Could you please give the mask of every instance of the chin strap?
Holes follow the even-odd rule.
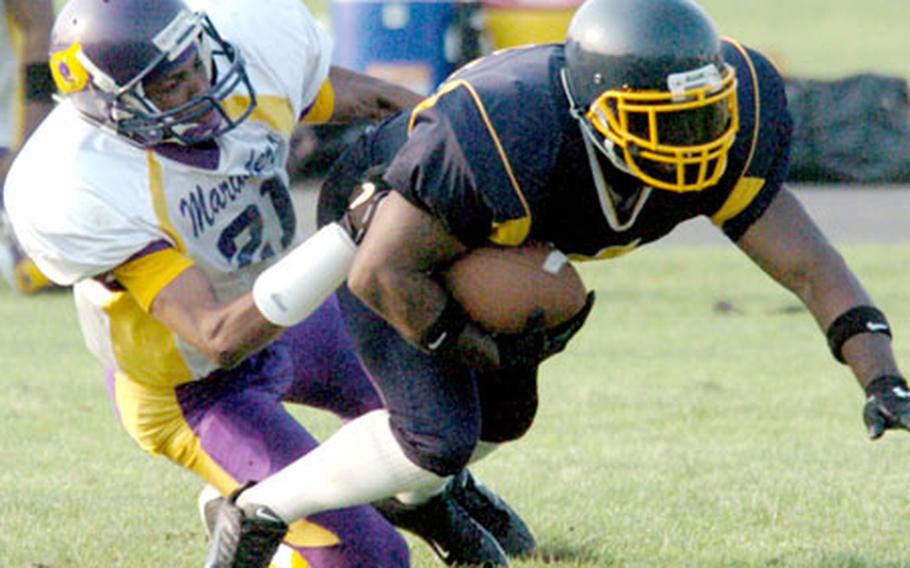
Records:
[[[602,212],[609,226],[616,232],[625,232],[634,225],[645,204],[650,196],[653,188],[646,186],[637,190],[635,200],[627,219],[623,222],[620,221],[616,204],[622,200],[606,181],[593,144],[585,134],[583,129],[582,134],[591,171]]]
[[[567,82],[566,69],[562,69],[560,76],[564,92],[569,102],[569,111],[578,124],[585,147],[593,179],[603,215],[611,229],[617,232],[624,232],[633,226],[651,194],[653,188],[646,186],[638,190],[631,212],[625,221],[620,221],[617,205],[623,201],[622,197],[615,192],[605,179],[602,167],[598,159],[598,150],[602,153],[620,170],[629,173],[627,167],[618,160],[615,155],[595,142],[595,135],[587,121],[582,110],[574,102]]]

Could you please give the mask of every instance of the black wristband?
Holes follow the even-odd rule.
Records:
[[[48,64],[46,63],[28,63],[25,67],[24,79],[25,85],[24,91],[26,100],[30,102],[35,102],[50,103],[52,100],[52,96],[56,91],[54,81]]]
[[[469,316],[458,302],[453,297],[449,296],[445,306],[435,321],[426,329],[418,340],[419,347],[431,353],[443,353],[451,349],[457,342],[458,337],[470,321]]]
[[[868,396],[898,387],[907,390],[908,386],[904,378],[898,375],[884,375],[874,379],[867,384],[864,390],[866,395]]]
[[[857,306],[846,311],[837,317],[828,328],[826,334],[829,347],[835,359],[842,363],[846,363],[843,357],[842,350],[843,344],[853,336],[864,333],[881,333],[891,338],[890,327],[884,313],[872,306]]]

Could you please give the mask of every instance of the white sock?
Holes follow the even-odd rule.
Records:
[[[399,493],[395,495],[397,500],[406,505],[419,505],[426,502],[433,497],[443,492],[445,488],[445,484],[439,487],[430,487],[422,491],[412,491]],[[447,483],[451,477],[447,477],[444,481]]]
[[[446,479],[421,468],[407,458],[391,432],[387,410],[376,410],[349,422],[317,448],[241,494],[238,499],[239,506],[251,503],[267,506],[287,523],[315,513],[367,503],[403,492],[430,492],[439,490],[444,486]]]
[[[417,505],[425,502],[436,495],[442,492],[445,486],[436,488],[428,488],[428,491],[413,491],[397,494],[396,498],[403,503],[409,505]],[[468,463],[474,463],[483,459],[499,447],[498,443],[479,441]]]

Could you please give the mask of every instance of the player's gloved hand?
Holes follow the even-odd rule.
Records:
[[[527,322],[523,331],[512,334],[494,334],[493,338],[497,346],[499,357],[499,369],[505,369],[523,368],[521,369],[536,368],[544,359],[543,353],[546,342],[546,331],[544,325],[544,312],[538,309],[532,313]]]
[[[351,201],[343,217],[339,222],[348,233],[355,244],[359,245],[367,231],[381,203],[388,195],[391,189],[378,175],[368,180],[363,182],[356,188],[351,197]]]
[[[582,309],[570,319],[550,329],[544,328],[544,313],[540,310],[535,311],[530,317],[523,331],[516,334],[498,334],[494,336],[499,352],[500,368],[534,368],[548,358],[564,350],[567,344],[581,328],[589,315],[595,299],[594,291],[588,293]]]
[[[593,306],[596,297],[594,290],[587,293],[585,302],[581,310],[571,318],[565,322],[546,331],[543,358],[544,359],[563,351],[568,343],[581,328],[584,324]]]
[[[865,387],[866,401],[863,413],[863,419],[871,439],[878,439],[889,429],[910,429],[910,391],[906,382],[902,377],[894,375],[887,375],[876,378]]]

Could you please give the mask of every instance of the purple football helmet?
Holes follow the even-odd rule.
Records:
[[[235,47],[220,37],[205,13],[194,12],[181,0],[69,0],[57,17],[50,37],[50,65],[57,87],[85,119],[143,147],[169,142],[191,145],[210,140],[235,128],[249,116],[256,104],[255,94],[246,72],[242,55]],[[175,108],[160,110],[145,94],[143,84],[149,77],[183,59],[194,49],[199,55],[210,78],[210,89]]]

